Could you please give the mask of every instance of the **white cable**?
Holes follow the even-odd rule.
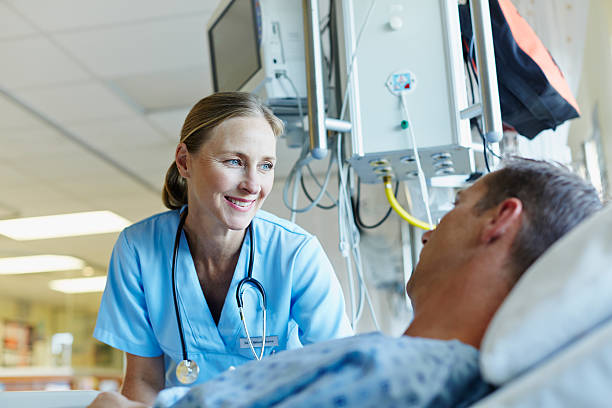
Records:
[[[302,169],[298,169],[295,176],[294,186],[293,191],[291,207],[290,206],[291,214],[291,219],[290,219],[292,223],[295,223],[297,212],[298,211],[294,211],[297,205],[298,195],[299,191],[298,190],[298,180],[302,177],[301,170]]]
[[[311,177],[317,186],[322,190],[323,186],[319,181],[315,175],[309,163],[308,165],[307,163],[306,167]],[[334,198],[330,193],[325,190],[325,194],[335,206],[336,205],[338,204],[337,199]]]
[[[341,209],[345,220],[344,227],[349,238],[350,242],[350,251],[354,261],[357,274],[358,282],[360,286],[359,312],[356,316],[360,318],[360,312],[363,306],[363,298],[362,293],[364,294],[376,329],[380,331],[380,329],[368,289],[363,278],[362,263],[359,246],[360,240],[360,234],[354,222],[354,217],[347,187],[348,166],[345,171],[341,156],[341,135],[338,133],[337,153],[340,183],[339,184],[339,218]],[[360,320],[357,317],[356,321]]]
[[[413,124],[410,117],[405,98],[406,98],[406,92],[401,92],[400,95],[401,103],[404,114],[408,123],[408,129],[410,134],[413,151],[415,159],[417,165],[418,177],[421,191],[429,225],[434,225],[432,221],[431,213],[429,205],[429,199],[428,190],[426,182],[424,173],[422,169],[415,136],[413,130]]]
[[[376,4],[377,0],[372,0],[365,19],[363,24],[357,37],[356,44],[351,57],[351,61],[349,66],[349,70],[347,74],[346,87],[341,109],[341,113],[339,119],[343,120],[345,112],[348,96],[351,86],[350,80],[352,76],[354,64],[361,40],[362,35],[370,19],[371,14]]]
[[[291,79],[285,72],[277,73],[277,78],[285,78],[289,83],[295,93],[298,105],[298,112],[302,126],[304,144],[300,156],[292,168],[285,182],[283,193],[283,200],[286,207],[292,212],[291,217],[292,223],[295,219],[296,213],[301,213],[306,212],[315,207],[321,200],[323,196],[327,191],[327,187],[330,179],[333,160],[330,158],[324,182],[319,192],[312,202],[303,208],[296,208],[297,204],[298,187],[300,179],[302,176],[302,168],[307,165],[313,160],[308,151],[308,141],[303,124],[303,114],[300,96],[294,83]],[[291,205],[288,199],[288,191],[292,181],[294,184],[292,199]]]

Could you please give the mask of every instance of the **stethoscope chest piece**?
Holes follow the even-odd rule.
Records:
[[[183,360],[177,365],[176,372],[176,376],[179,381],[183,384],[191,384],[197,380],[199,372],[199,367],[195,361],[191,360]]]

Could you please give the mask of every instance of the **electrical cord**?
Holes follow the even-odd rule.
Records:
[[[347,175],[349,166],[344,166],[342,156],[342,133],[337,133],[337,143],[336,154],[340,181],[339,186],[339,195],[338,199],[339,205],[339,224],[340,250],[347,263],[347,274],[350,270],[349,281],[349,288],[351,289],[352,321],[353,327],[361,316],[361,312],[364,296],[369,309],[374,323],[377,330],[381,330],[380,329],[369,293],[363,275],[362,261],[359,247],[360,235],[359,231],[354,222],[354,217],[351,204],[350,195],[347,190]],[[357,279],[360,286],[360,296],[359,305],[355,311],[352,269],[349,267],[351,254],[352,256],[357,274]]]
[[[314,202],[314,199],[310,196],[309,192],[308,192],[304,182],[304,177],[300,177],[300,181],[303,193],[304,193],[306,197],[310,202]],[[330,210],[336,207],[338,202],[334,201],[333,200],[333,204],[327,206],[317,203],[316,206],[317,207],[324,210]],[[309,164],[306,166],[314,180],[320,186],[318,187],[322,187],[318,181],[314,176],[312,173],[312,170]],[[326,195],[328,195],[329,197],[329,195],[326,191]]]
[[[304,142],[300,156],[290,171],[283,189],[283,200],[286,206],[292,213],[292,221],[294,221],[296,213],[300,213],[307,212],[319,203],[326,191],[330,179],[333,160],[332,156],[330,158],[324,182],[317,196],[306,206],[302,208],[296,208],[298,180],[302,178],[302,171],[303,167],[308,165],[313,159],[309,154],[308,147],[308,141],[303,125],[302,129],[304,136]],[[295,84],[285,72],[277,73],[277,78],[283,78],[287,80],[292,88],[296,96],[298,105],[298,113],[300,117],[300,121],[303,121],[303,112],[301,104],[301,100]],[[289,187],[292,183],[294,187],[292,198],[291,204],[288,198]]]
[[[367,225],[362,221],[360,213],[360,201],[361,179],[357,176],[357,194],[355,198],[351,197],[354,219],[357,226],[361,229],[374,229],[382,225],[386,221],[393,210],[390,206],[386,213],[381,220],[371,225]],[[400,182],[396,181],[394,190],[394,194],[396,197],[399,187],[399,183]]]

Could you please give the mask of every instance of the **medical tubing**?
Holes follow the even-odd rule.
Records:
[[[373,306],[372,301],[363,276],[363,271],[361,267],[357,268],[357,274],[361,286],[364,290],[365,295],[376,330],[380,332],[380,328]],[[359,248],[355,246],[354,251],[354,257],[360,259],[355,265],[361,265],[361,256]]]
[[[184,211],[181,215],[179,223],[176,234],[173,253],[172,268],[172,280],[173,296],[176,315],[177,322],[180,338],[182,349],[183,360],[188,360],[188,358],[180,314],[177,297],[176,286],[175,272],[176,268],[176,262],[180,240],[181,235],[184,224],[187,216],[188,210],[186,207]]]
[[[314,200],[309,193],[305,185],[304,178],[303,176],[300,180],[302,191],[306,197],[310,202],[313,202]],[[316,207],[325,210],[330,210],[336,207],[337,205],[337,201],[332,199],[332,204],[328,206],[327,206],[320,204],[316,204]],[[318,185],[321,186],[317,179],[313,177],[313,178]],[[311,173],[312,171],[309,165],[307,165],[307,169],[308,168]],[[329,196],[331,195],[326,192],[326,196],[331,197]]]
[[[296,173],[294,182],[293,183],[293,189],[291,205],[291,216],[290,221],[294,224],[296,220],[297,212],[292,210],[296,208],[297,204],[299,191],[298,179],[302,180],[302,174],[301,169],[298,169]]]
[[[413,216],[403,209],[394,196],[390,176],[384,176],[384,184],[385,194],[391,206],[401,217],[412,225],[425,230],[431,230],[435,228],[434,226],[418,219]]]
[[[429,198],[428,193],[427,186],[424,174],[421,164],[415,135],[413,131],[413,122],[411,121],[406,101],[407,92],[401,92],[400,94],[401,104],[408,123],[408,129],[411,137],[411,141],[413,149],[415,160],[417,167],[419,183],[423,200],[425,207],[428,222],[431,226],[433,224],[432,220],[431,213],[429,206]]]
[[[342,170],[342,166],[340,154],[340,149],[336,148],[336,154],[331,155],[337,159],[339,184],[338,189],[338,223],[339,245],[339,250],[346,263],[347,282],[349,287],[349,302],[351,309],[350,319],[351,327],[355,330],[356,320],[356,313],[355,296],[354,281],[350,256],[350,252],[348,249],[348,244],[346,238],[346,232],[343,202],[342,191],[342,179],[341,174]],[[342,134],[337,133],[337,140],[339,146],[341,143]]]
[[[323,186],[314,200],[309,204],[302,208],[295,208],[295,203],[289,204],[287,196],[289,187],[293,181],[295,187],[298,182],[297,177],[301,175],[301,169],[312,160],[312,156],[307,156],[307,153],[301,155],[294,165],[290,172],[283,189],[283,200],[287,208],[293,213],[303,213],[309,211],[319,203],[326,191],[330,179],[333,160],[330,158]]]
[[[364,293],[374,323],[377,330],[380,330],[369,292],[363,277],[363,270],[361,256],[359,247],[360,239],[360,233],[354,222],[354,216],[351,205],[350,196],[347,190],[347,183],[346,179],[348,171],[348,166],[345,168],[343,164],[341,155],[342,149],[341,141],[342,139],[341,134],[338,134],[337,156],[339,169],[340,186],[339,187],[339,202],[343,204],[338,209],[342,208],[345,216],[345,227],[348,231],[347,232],[351,239],[351,252],[357,274],[358,281],[360,286],[358,310],[356,314],[355,323],[359,321],[363,307],[363,301]],[[353,291],[352,296],[355,296]]]
[[[316,205],[317,207],[322,209],[327,210],[335,208],[338,204],[337,200],[332,196],[329,192],[325,191],[325,195],[329,198],[332,203],[331,205],[327,206],[322,205],[318,203]],[[323,185],[319,182],[314,173],[310,165],[307,163],[306,167],[311,177],[316,184],[319,188],[323,188]],[[304,176],[300,180],[302,190],[309,201],[313,202],[314,200],[309,193],[305,185],[304,180]],[[331,170],[331,166],[330,168],[327,170]]]
[[[386,221],[393,210],[390,206],[383,218],[377,222],[371,225],[367,225],[362,221],[360,213],[360,195],[361,179],[362,178],[358,177],[357,186],[357,194],[354,200],[351,196],[351,200],[354,218],[356,225],[361,229],[374,229],[382,225]],[[394,192],[394,195],[397,195],[398,190],[400,182],[396,181]]]
[[[285,187],[289,186],[293,180],[294,186],[291,204],[289,205],[286,198],[286,191],[284,188],[284,192],[283,196],[286,207],[290,209],[291,213],[291,222],[295,222],[297,211],[294,210],[297,204],[298,194],[298,178],[301,180],[302,175],[301,170],[303,164],[297,167],[301,161],[307,157],[307,153],[304,145],[303,149],[298,160],[293,167],[285,183]],[[284,70],[277,74],[277,79],[281,77],[286,79],[291,87],[295,95],[298,109],[298,114],[303,136],[303,140],[307,140],[306,135],[303,118],[304,118],[300,95],[294,83]],[[311,159],[305,162],[308,163]]]

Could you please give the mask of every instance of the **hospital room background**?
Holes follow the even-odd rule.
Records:
[[[124,358],[121,352],[95,340],[92,335],[112,247],[121,228],[164,209],[160,197],[165,172],[173,157],[183,119],[191,106],[219,86],[220,74],[214,79],[211,47],[207,35],[213,17],[219,14],[219,0],[55,0],[0,0],[0,391],[93,389],[114,391],[120,387]],[[287,68],[249,90],[267,95],[282,91],[292,103],[278,102],[274,109],[288,120],[287,135],[278,140],[278,160],[274,188],[263,209],[294,221],[319,238],[343,286],[348,316],[359,334],[378,329],[390,335],[400,335],[410,321],[410,305],[403,289],[418,255],[420,230],[392,211],[381,180],[356,184],[359,161],[355,146],[345,145],[340,153],[335,144],[340,136],[349,139],[349,132],[338,132],[328,139],[327,153],[300,167],[296,166],[308,154],[308,135],[314,123],[295,119],[309,113],[309,102],[305,94],[306,81],[291,64],[291,38],[278,46]],[[611,194],[612,180],[606,170],[612,167],[612,4],[609,0],[511,0],[559,65],[580,109],[580,116],[530,139],[506,128],[500,143],[483,144],[475,132],[464,163],[455,156],[455,167],[469,166],[469,173],[442,163],[438,176],[463,174],[463,183],[472,171],[486,172],[501,152],[560,161],[591,181],[605,199]],[[381,1],[354,0],[354,39],[360,77],[352,72],[351,52],[333,54],[332,32],[339,32],[328,0],[320,0],[318,6],[320,44],[326,84],[322,90],[330,119],[352,120],[353,131],[360,119],[364,129],[389,126],[385,115],[365,105],[355,110],[354,91],[344,93],[354,76],[363,101],[367,98],[368,84],[412,76],[408,83],[437,99],[436,93],[428,90],[426,76],[418,64],[407,63],[403,73],[393,63],[377,62],[389,75],[376,79],[368,74],[367,58],[359,59],[361,43],[366,50],[379,20],[389,22],[384,32],[400,31],[421,19],[412,0]],[[455,189],[463,186],[455,177],[422,177],[417,167],[413,174],[399,183],[396,193],[399,204],[421,219],[435,223],[452,205]],[[63,228],[58,232],[24,224],[15,227],[2,221],[77,213],[77,221],[58,221]],[[414,106],[412,123],[443,121],[441,111],[428,111],[424,120]],[[377,46],[388,55],[402,55],[401,50],[382,39]],[[353,170],[338,172],[337,155],[353,160]],[[432,35],[409,38],[425,47],[434,43]],[[464,80],[461,85],[469,100],[476,84]],[[398,96],[397,105],[405,107],[410,94]],[[428,207],[423,203],[423,179],[428,191]],[[387,213],[386,221],[376,228],[363,228],[380,222]],[[390,172],[382,161],[378,175]],[[393,129],[406,128],[399,119]],[[473,75],[461,64],[461,74]],[[280,2],[262,1],[262,7]],[[345,115],[340,105],[347,98]],[[280,34],[290,31],[280,24]],[[289,206],[307,211],[291,212]],[[224,57],[218,50],[217,63]]]

